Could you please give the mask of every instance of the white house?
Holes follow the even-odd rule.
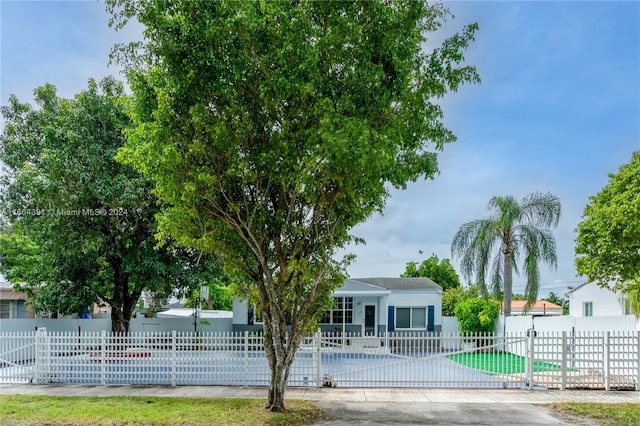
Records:
[[[332,332],[344,331],[361,335],[379,335],[387,331],[402,332],[429,331],[440,332],[442,324],[442,288],[429,278],[358,278],[356,279],[347,279],[343,285],[334,291],[335,307],[325,312],[320,323],[321,331]],[[233,331],[255,330],[261,328],[260,318],[256,318],[251,309],[248,309],[246,302],[235,299],[233,309]]]
[[[630,315],[633,314],[632,310],[629,304],[620,294],[609,289],[601,287],[592,282],[586,282],[565,293],[569,300],[569,314],[573,317],[608,316]]]

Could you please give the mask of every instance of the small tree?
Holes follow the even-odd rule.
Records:
[[[494,324],[500,313],[500,305],[498,301],[480,298],[474,298],[463,301],[456,306],[454,310],[455,315],[458,320],[460,331],[467,333],[477,333],[490,332],[494,330]]]
[[[466,287],[454,287],[443,291],[442,300],[442,316],[454,316],[455,314],[454,310],[457,305],[462,302],[469,299],[477,298],[481,294],[477,285],[469,285]]]

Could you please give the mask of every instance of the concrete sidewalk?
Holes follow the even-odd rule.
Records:
[[[555,402],[589,402],[620,403],[625,402],[640,403],[640,392],[626,391],[612,391],[570,390],[566,391],[552,390],[515,390],[461,389],[407,388],[287,388],[286,399],[300,399],[321,402],[344,402],[357,403],[374,402],[397,403],[454,403],[477,404],[539,404]],[[60,396],[105,396],[120,395],[143,396],[219,398],[266,398],[267,389],[262,387],[216,386],[92,386],[70,385],[0,385],[0,395],[15,394],[53,395]]]

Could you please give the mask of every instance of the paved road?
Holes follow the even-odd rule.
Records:
[[[287,390],[287,399],[302,399],[315,401],[334,419],[321,424],[327,426],[350,425],[389,425],[408,424],[431,425],[568,425],[572,424],[548,408],[534,405],[555,402],[595,402],[618,403],[625,402],[640,403],[640,392],[624,391],[585,391],[448,389],[312,388],[293,388]],[[210,386],[182,386],[174,387],[138,386],[15,385],[0,385],[0,395],[13,394],[44,394],[64,396],[105,396],[116,395],[197,397],[212,398],[221,397],[266,398],[266,388]]]

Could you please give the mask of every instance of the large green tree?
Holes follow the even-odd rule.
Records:
[[[556,227],[559,220],[561,208],[559,199],[551,194],[533,193],[518,202],[513,196],[493,197],[487,206],[491,212],[489,217],[466,223],[456,232],[451,245],[452,254],[460,258],[462,272],[465,277],[470,278],[475,274],[475,279],[487,294],[486,276],[488,275],[491,288],[496,295],[503,293],[503,311],[505,316],[509,316],[511,312],[512,288],[513,272],[519,273],[517,259],[522,256],[522,267],[527,278],[525,292],[529,305],[536,300],[539,287],[539,262],[543,261],[553,266],[557,265],[556,243],[549,227]]]
[[[406,266],[405,272],[400,277],[426,277],[432,280],[443,288],[445,291],[449,289],[457,288],[461,286],[458,275],[448,258],[440,260],[437,255],[433,254],[430,258],[425,260],[418,265],[417,262],[409,262]]]
[[[271,371],[267,407],[274,411],[284,410],[284,393],[293,357],[303,337],[312,330],[331,300],[332,290],[344,281],[346,260],[334,260],[336,249],[350,242],[349,229],[383,208],[390,187],[400,188],[422,176],[431,178],[437,171],[436,152],[456,137],[441,124],[442,112],[435,100],[464,83],[479,80],[474,68],[459,64],[476,28],[473,24],[429,52],[428,33],[437,30],[448,13],[442,5],[399,1],[330,2],[306,1],[277,2],[255,1],[160,1],[108,0],[115,27],[121,27],[133,16],[145,27],[145,41],[118,48],[114,52],[126,67],[135,99],[131,114],[137,124],[119,158],[151,177],[164,208],[159,218],[160,230],[185,246],[219,254],[227,268],[242,276],[249,286],[247,294],[256,294],[263,315],[265,352]]]
[[[94,303],[108,303],[111,308],[112,331],[127,332],[130,318],[143,289],[166,296],[177,287],[189,287],[201,279],[200,273],[204,263],[197,265],[197,254],[174,248],[156,249],[155,229],[156,199],[150,193],[150,181],[128,166],[117,163],[114,159],[117,149],[123,145],[125,130],[131,126],[131,121],[123,111],[124,87],[110,77],[98,83],[90,79],[87,89],[70,99],[59,98],[52,84],[35,89],[36,109],[12,96],[2,112],[6,125],[0,137],[0,159],[6,166],[0,195],[9,226],[0,235],[0,270],[21,290],[31,294],[38,311],[66,314],[79,313]]]
[[[634,306],[636,315],[640,315],[640,150],[632,153],[631,161],[620,167],[618,173],[609,175],[609,182],[599,193],[591,197],[589,204],[585,207],[582,219],[576,230],[577,234],[575,250],[577,271],[603,287],[622,291]]]

